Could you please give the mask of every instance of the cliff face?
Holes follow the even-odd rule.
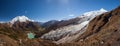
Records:
[[[91,21],[90,22],[87,29],[85,33],[84,33],[80,36],[79,40],[76,40],[77,43],[78,41],[81,45],[85,46],[89,46],[87,45],[92,46],[102,46],[100,45],[105,46],[111,46],[109,45],[114,46],[119,46],[120,44],[120,35],[119,37],[120,33],[120,7],[119,7],[115,9],[110,12],[105,13],[100,15],[101,16],[98,16]]]

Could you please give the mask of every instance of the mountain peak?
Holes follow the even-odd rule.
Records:
[[[108,11],[103,8],[101,8],[100,11],[106,12]]]
[[[96,10],[83,13],[83,15],[78,17],[82,18],[80,17],[92,16],[100,15],[101,14],[106,12],[108,11],[102,8],[100,10]]]
[[[13,24],[14,23],[17,21],[21,22],[32,21],[34,20],[31,20],[27,17],[23,15],[24,16],[18,16],[12,19],[12,20],[9,22]]]

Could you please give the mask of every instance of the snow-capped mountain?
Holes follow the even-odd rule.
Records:
[[[67,39],[71,37],[73,35],[77,34],[81,35],[79,34],[86,32],[84,31],[80,31],[86,28],[90,20],[91,20],[97,16],[103,13],[107,12],[107,10],[105,10],[102,8],[103,9],[93,11],[87,12],[82,15],[78,17],[75,17],[81,19],[75,23],[77,23],[78,24],[65,26],[64,27],[58,28],[55,30],[51,30],[51,31],[47,33],[42,36],[41,37],[41,38],[49,40],[57,41],[57,43],[60,43],[67,40],[64,39]],[[76,37],[78,37],[77,35]],[[66,38],[66,36],[67,36],[67,37]]]
[[[101,8],[100,10],[97,10],[84,13],[83,16],[91,16],[91,15],[95,16],[108,11],[104,10],[106,9]],[[80,15],[80,17],[81,17],[81,16]]]
[[[30,30],[40,31],[38,30],[42,28],[41,27],[39,23],[41,22],[38,22],[34,21],[23,15],[24,16],[18,16],[12,19],[11,21],[7,22],[0,22],[0,23],[2,26],[0,27],[4,27],[2,28],[7,27],[9,29],[19,30],[26,31],[27,30],[32,31]]]
[[[83,14],[83,15],[77,17],[80,18],[84,18],[78,22],[80,23],[84,21],[89,20],[89,21],[96,17],[96,16],[106,12],[108,11],[102,8],[100,10],[96,10],[84,13]]]
[[[9,22],[13,24],[18,21],[19,22],[23,22],[32,21],[34,20],[32,20],[27,17],[23,15],[24,16],[18,16],[12,19],[12,20]]]

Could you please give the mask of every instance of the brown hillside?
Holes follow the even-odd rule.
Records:
[[[81,35],[79,39],[80,40],[75,40],[78,41],[80,42],[81,45],[86,46],[120,46],[120,35],[119,37],[120,33],[120,7],[116,8],[117,9],[110,11],[112,12],[108,12],[96,17],[97,18],[95,18],[90,22],[86,32],[83,34],[82,33],[82,37]],[[83,40],[84,41],[80,41],[82,38]]]

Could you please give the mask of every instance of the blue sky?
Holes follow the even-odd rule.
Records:
[[[42,22],[50,20],[57,20],[66,19],[78,16],[85,12],[91,11],[94,10],[100,10],[98,9],[103,8],[109,11],[119,6],[120,6],[120,0],[0,0],[0,21],[9,21],[13,18],[17,16],[25,15],[26,16],[31,19],[38,21],[42,21]]]

